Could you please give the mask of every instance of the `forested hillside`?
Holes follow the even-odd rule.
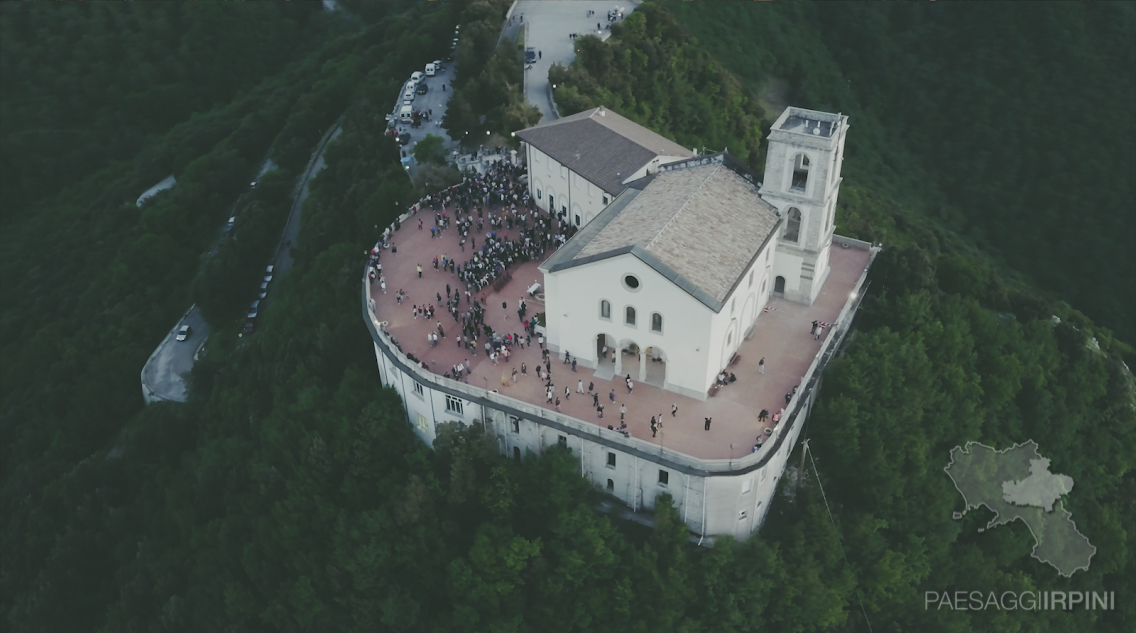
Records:
[[[196,7],[183,3],[158,3],[150,7],[140,3],[4,3],[0,8],[0,71],[6,96],[0,103],[0,156],[3,178],[0,188],[0,206],[5,222],[36,200],[80,180],[112,161],[132,159],[146,144],[149,136],[229,101],[281,69],[305,50],[304,43],[318,36],[308,24],[321,10],[313,3],[271,3],[267,5],[206,3]]]
[[[356,8],[367,27],[326,34],[264,82],[144,143],[142,151],[42,200],[4,236],[2,295],[0,613],[10,631],[174,632],[185,631],[628,632],[861,631],[980,632],[1130,631],[1136,614],[1131,528],[1135,523],[1133,378],[1117,360],[1130,349],[1075,310],[1031,291],[946,228],[952,216],[932,216],[911,184],[922,177],[917,153],[879,150],[891,132],[861,113],[850,131],[839,231],[887,241],[845,353],[830,366],[808,430],[816,457],[795,494],[779,494],[761,532],[743,544],[723,537],[710,549],[693,547],[675,511],[661,498],[651,530],[597,513],[597,494],[576,473],[577,461],[557,448],[519,462],[502,459],[482,428],[446,429],[432,451],[413,436],[395,392],[380,385],[359,302],[365,250],[411,196],[395,143],[383,133],[390,99],[410,72],[445,49],[452,29],[508,8],[505,1],[482,3],[372,3]],[[271,147],[284,179],[294,179],[329,123],[343,125],[305,207],[295,263],[260,331],[241,345],[214,346],[194,368],[190,403],[141,406],[137,374],[150,350],[189,301],[189,283],[247,178]],[[612,56],[623,98],[689,145],[750,147],[749,162],[760,167],[756,71],[715,62],[679,25],[699,25],[645,3],[610,44],[588,42],[581,64],[603,59],[603,49],[639,37],[643,54]],[[1068,502],[1075,522],[1099,549],[1089,571],[1064,579],[1030,556],[1031,536],[1021,524],[981,533],[982,513],[951,520],[963,504],[943,470],[949,447],[970,439],[1001,447],[1029,438],[1077,485]],[[1118,610],[1064,612],[927,612],[923,591],[1114,590]],[[664,86],[697,80],[695,68],[714,74],[723,88],[704,100],[691,92],[684,98],[708,113],[707,136],[682,124]],[[171,154],[179,186],[138,210],[132,199],[154,180],[151,158]],[[599,78],[575,98],[618,92]],[[271,183],[255,204],[276,205],[281,183]],[[736,16],[718,25],[720,34],[746,25]],[[573,66],[573,86],[593,75]],[[783,23],[781,38],[806,37]],[[793,87],[806,96],[824,82]]]

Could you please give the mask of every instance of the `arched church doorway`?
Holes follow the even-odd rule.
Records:
[[[778,295],[783,295],[785,290],[785,278],[782,276],[777,276],[775,279],[774,293]]]
[[[619,346],[619,360],[617,361],[616,374],[625,377],[629,374],[634,382],[642,382],[644,377],[643,374],[645,367],[642,361],[642,351],[638,344],[632,341],[622,341]]]
[[[611,380],[614,375],[615,369],[615,360],[617,355],[616,348],[616,342],[613,336],[602,333],[596,335],[595,342],[595,374],[597,379]]]
[[[666,382],[667,362],[667,358],[665,353],[657,346],[647,347],[645,358],[646,369],[643,382],[663,388]]]

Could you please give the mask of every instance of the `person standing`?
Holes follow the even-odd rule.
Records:
[[[624,420],[625,415],[626,411],[626,407],[625,404],[621,404],[620,407],[620,421]]]
[[[657,421],[655,417],[652,417],[650,421],[650,427],[652,434],[653,438],[657,436],[658,427],[657,426]]]
[[[564,393],[565,401],[569,400],[570,393],[570,389],[567,385],[564,388]]]
[[[521,375],[526,376],[527,376],[527,364],[523,363],[522,362],[521,369]]]
[[[632,393],[633,389],[633,383],[631,379],[629,373],[626,377],[626,384],[628,391],[629,396]]]
[[[578,380],[577,391],[577,393],[584,393],[583,387],[582,380]]]
[[[704,430],[709,431],[711,424],[711,418],[706,416],[704,426]]]
[[[676,417],[677,411],[678,409],[677,404],[672,404],[672,417]]]
[[[573,358],[571,362],[571,367],[573,372],[576,372],[577,360],[576,358]]]
[[[609,398],[610,402],[614,403],[615,402],[615,398],[614,389],[612,389],[609,394]]]
[[[516,368],[512,368],[511,376],[513,383],[516,383],[518,378],[518,371]]]
[[[764,357],[762,357],[759,362],[759,373],[764,374],[765,372],[765,361]]]
[[[588,390],[588,394],[592,394],[594,390],[594,382],[589,381],[589,383]]]
[[[417,273],[419,278],[423,277],[422,276],[422,268],[420,264],[418,264],[417,267]]]
[[[592,394],[593,398],[593,406],[595,407],[599,407],[599,398],[598,393],[594,393]]]

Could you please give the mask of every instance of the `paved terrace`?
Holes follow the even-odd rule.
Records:
[[[738,380],[704,401],[679,395],[645,383],[637,383],[629,396],[621,375],[611,379],[598,379],[592,370],[579,365],[575,373],[555,357],[552,361],[552,378],[561,401],[560,412],[591,424],[619,426],[619,405],[626,404],[628,429],[633,437],[701,459],[734,459],[750,453],[757,437],[773,424],[757,420],[759,410],[781,411],[785,404],[784,395],[800,383],[829,332],[816,341],[809,333],[812,320],[834,323],[871,260],[869,250],[840,247],[838,237],[830,257],[831,272],[814,305],[806,306],[774,298],[759,317],[751,335],[739,348],[740,361],[731,368]],[[474,368],[465,380],[470,386],[499,390],[501,394],[539,407],[554,408],[546,403],[544,384],[534,373],[541,356],[535,336],[531,348],[516,348],[508,361],[494,365],[480,349],[476,356],[455,344],[459,326],[444,308],[437,307],[434,321],[413,318],[412,305],[435,301],[438,293],[445,297],[446,283],[456,289],[461,283],[453,274],[434,272],[432,257],[447,254],[463,265],[472,253],[469,248],[463,253],[452,228],[433,240],[428,229],[434,216],[428,208],[419,214],[427,228],[418,231],[416,217],[409,218],[391,238],[399,252],[384,251],[381,259],[389,290],[383,295],[376,280],[370,287],[378,320],[390,322],[386,328],[405,352],[413,354],[439,375],[468,358]],[[523,332],[516,313],[518,299],[525,296],[531,315],[545,310],[540,301],[527,297],[526,288],[536,281],[543,283],[536,260],[510,269],[513,279],[498,292],[485,288],[487,321],[496,332]],[[590,395],[576,393],[577,380],[594,383],[605,409],[603,419],[598,418]],[[433,349],[427,341],[427,334],[435,330],[439,320],[447,336]],[[661,413],[665,424],[656,437],[652,437],[648,421]],[[508,377],[524,361],[529,371],[514,384]],[[394,297],[401,287],[411,296],[400,305]],[[758,361],[766,358],[765,374],[758,373]],[[713,418],[710,431],[704,431],[704,417]],[[678,405],[677,417],[671,417],[671,403]],[[570,386],[571,396],[565,401],[563,387]],[[417,278],[416,265],[423,265],[422,279]],[[615,404],[608,398],[615,391]]]

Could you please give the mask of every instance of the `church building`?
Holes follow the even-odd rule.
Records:
[[[569,352],[603,377],[626,376],[701,400],[709,395],[719,373],[726,369],[771,296],[811,305],[827,277],[840,168],[847,126],[846,117],[789,107],[772,127],[763,186],[740,162],[725,153],[653,164],[639,179],[627,182],[622,192],[540,267],[545,281],[546,323],[550,348]],[[637,125],[621,118],[624,133]],[[543,153],[530,145],[528,155]]]

